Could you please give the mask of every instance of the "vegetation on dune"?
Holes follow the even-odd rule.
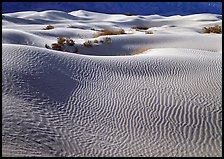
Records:
[[[217,25],[209,27],[204,27],[203,29],[203,33],[214,33],[221,34],[222,32],[221,26],[220,25]]]
[[[52,43],[54,44],[51,44],[53,50],[64,51],[62,49],[62,45],[57,43]]]
[[[65,44],[66,40],[66,38],[64,37],[58,37],[60,38],[56,38],[58,39],[57,42],[59,44],[62,46]]]
[[[56,50],[59,51],[73,52],[76,53],[78,52],[78,48],[75,45],[74,39],[73,41],[72,39],[65,37],[58,37],[57,39],[57,43],[53,43],[52,42],[51,47],[46,44],[45,43],[45,48],[50,49]],[[71,49],[66,48],[68,47]]]
[[[75,44],[74,40],[70,39],[66,39],[66,44],[72,46],[76,45]]]
[[[49,25],[45,28],[42,29],[45,30],[50,30],[56,28],[54,26],[50,25]]]
[[[111,35],[116,35],[125,34],[125,33],[124,29],[115,30],[113,29],[102,29],[104,30],[100,30],[98,33],[94,34],[95,39],[96,38],[100,36]]]
[[[92,41],[89,40],[83,43],[84,48],[85,47],[90,48],[93,46]]]
[[[49,45],[45,44],[45,48],[59,51],[70,52],[76,53],[80,51],[78,49],[76,45],[75,47],[75,41],[69,38],[65,37],[58,37],[56,43],[52,43],[51,46],[51,48]],[[104,37],[103,39],[99,41],[96,38],[94,41],[88,40],[83,43],[82,46],[87,48],[91,48],[95,45],[97,45],[107,43],[111,43],[112,41],[110,37]]]
[[[86,28],[80,26],[68,25],[67,28],[70,28],[81,29],[85,30]]]
[[[153,34],[153,32],[151,31],[145,31],[145,34]]]
[[[96,38],[93,42],[93,43],[97,43],[98,45],[99,42]]]
[[[99,41],[96,39],[94,41],[88,40],[83,43],[83,46],[87,48],[90,48],[94,46],[95,43],[97,45],[107,43],[112,43],[112,41],[110,37],[104,37],[103,39]]]
[[[131,29],[140,30],[146,30],[150,28],[149,26],[134,26],[132,27],[131,28]]]
[[[111,38],[107,37],[106,37],[103,39],[105,43],[111,43],[112,42]]]

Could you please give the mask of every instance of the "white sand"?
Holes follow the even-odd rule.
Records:
[[[130,156],[222,156],[222,102],[221,98],[222,54],[222,34],[203,34],[201,29],[205,26],[212,26],[216,24],[222,25],[222,16],[213,14],[201,14],[185,16],[178,16],[165,17],[157,15],[145,16],[137,16],[113,15],[89,12],[81,10],[68,13],[59,11],[29,12],[22,12],[3,14],[2,37],[3,42],[2,63],[2,96],[3,102],[2,111],[2,156]],[[112,38],[112,43],[96,45],[91,48],[86,48],[80,45],[87,40],[94,40],[93,35],[98,31],[90,30],[92,28],[98,30],[108,28],[122,28],[129,34],[105,36]],[[44,44],[52,45],[60,35],[74,39],[79,49],[79,54],[45,49]],[[138,31],[129,28],[137,25],[148,25],[152,27],[147,30],[154,34],[145,34],[143,30]],[[56,27],[51,30],[41,30],[49,24]],[[146,50],[140,54],[132,55],[142,49]],[[98,41],[104,37],[97,37]],[[67,28],[68,24],[74,27]]]

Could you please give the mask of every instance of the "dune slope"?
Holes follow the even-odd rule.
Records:
[[[222,155],[222,100],[221,96],[222,76],[222,56],[221,35],[215,34],[204,35],[197,32],[203,18],[207,16],[220,22],[216,15],[205,15],[199,15],[188,31],[179,33],[172,30],[173,27],[168,27],[167,31],[156,33],[152,35],[146,35],[139,31],[128,34],[110,36],[113,43],[89,48],[79,46],[80,54],[50,50],[43,47],[45,43],[52,43],[57,35],[64,32],[53,32],[56,30],[47,30],[44,34],[42,29],[45,25],[37,26],[32,30],[34,24],[28,24],[24,26],[31,29],[24,30],[23,23],[8,27],[8,20],[3,27],[2,76],[2,97],[3,101],[2,112],[2,150],[3,156],[113,156],[117,157],[148,156],[199,156],[216,157]],[[68,16],[63,15],[67,13],[55,12],[43,12],[41,15],[53,17],[59,15],[58,29],[64,30],[62,23],[72,20],[88,16],[88,12],[81,11],[73,12]],[[81,30],[86,39],[90,38],[90,30]],[[19,14],[12,15],[13,18],[27,17],[25,13]],[[146,49],[141,53],[132,55],[132,53],[142,48]],[[75,39],[80,45],[83,41],[73,33]],[[97,12],[96,15],[92,15],[92,21],[100,19]],[[170,17],[171,24],[177,17]],[[35,12],[33,20],[40,15]],[[114,19],[124,18],[122,14]],[[178,20],[180,25],[186,21]],[[156,27],[163,29],[162,25]],[[124,23],[123,27],[128,31]],[[12,38],[14,32],[16,37]],[[213,23],[212,19],[208,24]],[[158,21],[162,17],[158,16]],[[146,21],[151,22],[150,18]],[[73,13],[76,17],[72,17]]]

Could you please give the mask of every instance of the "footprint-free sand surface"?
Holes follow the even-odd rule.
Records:
[[[107,14],[90,12],[81,10],[68,13],[50,10],[49,11],[37,12],[32,11],[2,14],[2,47],[2,156],[117,156],[121,157],[144,156],[152,157],[163,156],[192,156],[213,157],[222,156],[222,94],[221,90],[222,84],[222,34],[203,34],[202,27],[222,24],[222,16],[214,14],[202,14],[183,16],[178,15],[167,17],[156,15],[142,16],[138,15],[130,16],[119,14]],[[45,44],[52,45],[60,36],[69,37],[74,40],[79,51],[75,53],[45,49]],[[103,29],[124,29],[126,34],[118,35],[108,35],[94,38],[94,34]],[[98,43],[89,48],[82,45],[85,41],[101,40],[106,37],[111,37],[111,43]],[[154,34],[146,34],[144,30],[130,29],[134,26],[151,26],[147,30]],[[50,30],[42,30],[49,24],[56,28]]]

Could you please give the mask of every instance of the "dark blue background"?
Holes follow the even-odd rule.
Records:
[[[174,14],[184,15],[200,13],[209,13],[222,14],[222,2],[2,2],[2,13],[16,12],[21,11],[37,11],[50,10],[48,9],[54,10],[58,10],[68,12],[77,10],[81,9],[83,10],[100,12],[105,13],[129,13],[147,15],[151,14],[168,15],[176,15]]]

